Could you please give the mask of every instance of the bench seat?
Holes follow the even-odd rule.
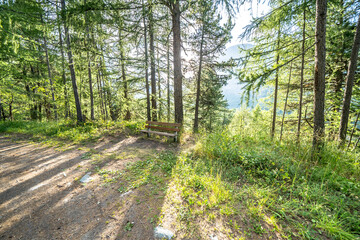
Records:
[[[169,137],[173,137],[175,142],[176,142],[178,137],[178,133],[180,132],[181,124],[177,123],[159,122],[151,121],[147,121],[144,129],[139,132],[146,133],[149,138],[151,134],[155,134]],[[153,131],[153,130],[157,130],[158,131]]]
[[[147,130],[141,130],[141,132],[146,133],[152,134],[150,133],[152,133],[165,136],[172,137],[174,137],[178,134],[172,133],[162,132]]]

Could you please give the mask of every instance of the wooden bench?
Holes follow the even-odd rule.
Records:
[[[161,135],[169,137],[174,137],[174,141],[176,142],[177,141],[178,133],[180,130],[181,124],[179,123],[156,122],[154,122],[156,121],[147,121],[146,124],[147,124],[145,127],[146,129],[140,131],[147,134],[147,136],[150,137],[150,134],[154,134]],[[160,131],[152,131],[152,129],[158,130]]]

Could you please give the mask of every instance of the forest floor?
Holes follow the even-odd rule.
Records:
[[[154,229],[163,204],[166,186],[168,178],[156,178],[156,172],[144,178],[148,165],[144,164],[139,165],[135,168],[130,167],[137,162],[152,164],[152,159],[161,151],[176,151],[176,145],[132,136],[103,137],[95,142],[81,145],[68,145],[60,147],[51,147],[28,141],[28,136],[16,134],[7,135],[1,134],[0,142],[0,239],[153,239]],[[91,171],[91,182],[81,184],[80,179]]]
[[[360,239],[360,211],[359,154],[342,151],[330,145],[321,152],[321,158],[315,161],[311,157],[311,145],[298,145],[291,142],[277,143],[262,137],[260,132],[253,137],[246,135],[234,135],[229,132],[215,132],[201,137],[183,133],[180,144],[165,142],[166,138],[148,138],[138,132],[144,125],[136,122],[122,122],[102,125],[95,123],[78,126],[71,123],[43,122],[19,122],[0,122],[0,239],[116,239],[147,240],[154,239],[156,230],[160,226],[169,231],[175,240],[282,239]],[[84,182],[84,176],[90,176],[90,181]]]

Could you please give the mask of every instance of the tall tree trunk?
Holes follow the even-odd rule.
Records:
[[[65,34],[68,52],[69,67],[70,69],[71,78],[72,82],[73,90],[75,101],[77,116],[77,122],[82,124],[83,120],[81,108],[80,102],[77,89],[76,77],[74,67],[72,53],[71,49],[70,38],[66,21],[66,15],[65,10],[66,12],[65,0],[61,0],[61,5],[62,7],[64,24]]]
[[[297,130],[296,137],[298,143],[300,140],[301,122],[302,114],[303,94],[304,74],[305,54],[305,37],[306,17],[306,0],[304,0],[303,13],[303,17],[302,36],[302,52],[301,63],[300,82],[300,91],[299,102],[298,117]]]
[[[346,80],[346,84],[344,94],[342,110],[339,133],[339,138],[342,144],[345,141],[346,137],[348,121],[349,117],[352,92],[357,64],[358,55],[360,44],[360,17],[359,15],[356,31],[354,38],[354,41],[351,54]]]
[[[160,64],[160,56],[158,44],[157,45],[157,61],[158,69],[157,67],[158,81],[157,80],[158,87],[158,118],[159,122],[162,118],[162,109],[161,92],[161,81]]]
[[[350,137],[349,142],[347,148],[349,148],[351,143],[352,139],[354,133],[357,128],[357,124],[360,116],[360,111],[357,115],[356,120],[353,127]]]
[[[314,82],[314,120],[313,141],[313,145],[314,149],[318,148],[322,143],[325,132],[324,105],[325,107],[325,71],[326,49],[325,47],[326,43],[326,20],[327,4],[327,0],[316,0],[316,10],[315,43],[315,59]]]
[[[149,8],[149,24],[150,44],[150,56],[151,84],[151,91],[152,119],[153,121],[157,121],[157,111],[156,90],[156,79],[155,60],[155,56],[154,35],[154,31],[153,14],[152,1],[150,1]]]
[[[144,0],[142,0],[143,8],[143,16],[144,34],[144,38],[145,64],[145,80],[147,107],[147,120],[150,121],[151,121],[151,114],[150,97],[149,85],[148,68],[148,54],[147,35],[146,17],[146,13],[145,9]]]
[[[14,98],[12,97],[14,97],[12,93],[11,95],[11,101],[9,103],[9,118],[12,122],[13,120],[13,110],[12,112],[13,108],[13,102]]]
[[[102,86],[103,91],[103,95],[104,101],[103,99],[104,105],[105,117],[106,121],[108,118],[107,101],[106,103],[107,95],[108,95],[106,87],[105,88],[104,70],[102,57],[101,56],[99,60],[100,62],[100,72],[99,74],[100,86]]]
[[[168,36],[167,43],[167,121],[170,122],[171,115],[170,110],[171,108],[170,103],[171,105],[170,98],[170,44],[169,42],[170,40]]]
[[[200,50],[199,55],[200,53],[199,60],[199,68],[197,76],[196,96],[195,110],[194,123],[193,132],[196,133],[198,132],[199,118],[198,119],[199,113],[199,108],[200,96],[201,78],[202,66],[203,56],[203,52],[204,34],[204,24],[203,22],[202,28],[200,44]]]
[[[5,114],[3,106],[1,99],[1,96],[0,98],[0,120],[6,121],[5,120]]]
[[[272,122],[271,133],[271,137],[273,138],[275,133],[277,108],[277,104],[278,88],[278,83],[279,73],[278,69],[276,70],[275,83],[274,99],[273,110]],[[279,26],[277,39],[276,62],[276,67],[278,66],[280,55],[279,56],[280,42],[281,26],[279,20]]]
[[[58,27],[59,40],[61,56],[62,75],[62,78],[64,86],[64,91],[65,109],[65,118],[68,118],[69,116],[69,104],[68,99],[67,84],[65,70],[65,60],[63,48],[63,43],[61,29],[60,23],[60,19],[59,19],[57,27]],[[56,12],[60,12],[58,10],[58,6],[56,3]],[[59,15],[58,17],[59,18]]]
[[[51,91],[52,98],[54,113],[56,121],[58,118],[57,111],[57,107],[55,101],[55,97],[53,83],[52,79],[50,63],[48,53],[47,40],[45,34],[43,37],[44,43],[44,47],[45,51],[46,59],[48,74],[48,75]],[[41,20],[44,24],[43,20],[42,15],[41,18]]]
[[[125,61],[123,45],[121,34],[122,23],[121,25],[118,31],[119,31],[119,38],[120,56],[121,60],[120,64],[121,66],[122,78],[124,90],[125,108],[125,115],[124,120],[130,120],[131,118],[131,116],[129,108],[128,86],[128,83],[126,78],[125,65]]]
[[[100,69],[98,69],[97,78],[98,93],[99,93],[101,104],[101,114],[103,118],[104,122],[105,120],[105,111],[103,98],[103,94],[102,87],[100,81]]]
[[[290,66],[289,78],[287,86],[287,90],[286,95],[284,107],[282,119],[280,135],[280,143],[282,139],[283,128],[285,115],[286,113],[288,97],[289,93],[291,77],[292,69],[292,62]]]
[[[91,120],[95,120],[94,113],[94,105],[93,90],[92,81],[91,64],[91,60],[89,52],[90,50],[90,44],[89,25],[89,21],[87,16],[87,12],[85,12],[85,18],[86,32],[85,47],[87,51],[88,69],[89,86],[90,96],[90,106],[91,116]],[[84,0],[84,4],[86,5],[86,0]]]
[[[181,13],[180,8],[180,1],[176,1],[173,5],[172,12],[172,16],[173,38],[173,42],[174,76],[174,92],[175,122],[179,123],[183,123],[183,110],[182,87],[182,81],[181,48],[181,36],[180,17]]]

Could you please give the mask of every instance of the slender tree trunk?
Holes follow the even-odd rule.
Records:
[[[122,78],[124,90],[125,108],[125,115],[124,120],[129,120],[131,119],[131,115],[129,110],[129,106],[128,87],[128,83],[126,78],[125,65],[125,60],[123,46],[121,34],[121,26],[119,29],[119,44],[120,50],[121,66]]]
[[[296,137],[298,143],[300,141],[301,123],[302,114],[303,94],[304,74],[305,52],[305,37],[306,17],[306,0],[304,0],[303,13],[303,17],[302,36],[302,52],[301,63],[300,82],[300,87],[299,106],[298,115],[297,132]]]
[[[152,119],[153,121],[157,121],[157,114],[156,87],[156,79],[155,60],[155,54],[154,37],[153,16],[152,7],[152,3],[150,0],[149,9],[149,24],[150,44],[150,56],[151,84],[151,91]]]
[[[1,100],[1,96],[0,98],[0,120],[6,121],[5,120],[5,115],[3,105]]]
[[[169,44],[170,39],[168,37],[167,42],[167,121],[170,122],[171,115],[170,111],[171,107],[170,96],[170,42]]]
[[[90,42],[89,27],[89,23],[86,11],[85,13],[85,17],[86,33],[85,48],[87,48],[87,52],[88,68],[89,87],[90,95],[90,106],[91,116],[91,120],[95,120],[94,111],[94,105],[93,90],[92,81],[91,64],[91,60],[89,52],[90,50]],[[84,4],[86,5],[86,0],[84,0]]]
[[[278,88],[278,81],[279,73],[278,69],[276,70],[275,83],[274,99],[273,110],[272,124],[271,133],[271,137],[274,138],[276,123],[277,102]],[[278,66],[280,56],[279,54],[280,42],[281,26],[279,21],[279,26],[277,40],[278,40],[277,43],[276,62],[276,66]]]
[[[351,143],[352,139],[354,133],[357,128],[357,124],[360,116],[360,111],[357,115],[357,117],[352,130],[349,141],[347,148],[349,148]]]
[[[199,68],[197,76],[196,96],[195,109],[194,123],[193,132],[196,133],[198,132],[199,118],[198,119],[199,113],[199,108],[200,96],[201,78],[202,67],[203,55],[204,34],[204,24],[203,22],[202,29],[200,44],[200,50],[199,55],[200,53],[199,60]]]
[[[144,0],[142,0],[143,8],[143,16],[144,34],[144,38],[145,64],[145,80],[147,107],[147,120],[150,121],[151,121],[151,116],[150,97],[149,85],[148,68],[148,54],[147,35],[146,16],[145,18],[146,14]]]
[[[81,108],[80,102],[77,89],[76,78],[73,61],[72,53],[71,49],[70,38],[66,21],[66,17],[65,10],[66,12],[65,0],[61,0],[62,10],[64,15],[63,20],[64,20],[64,24],[65,34],[68,52],[69,64],[70,71],[73,89],[75,101],[77,116],[77,122],[82,124],[83,120]]]
[[[284,107],[282,119],[280,135],[280,143],[282,139],[283,128],[285,115],[286,113],[288,97],[289,93],[291,77],[292,69],[292,62],[290,66],[289,78],[287,86],[287,90],[286,95]]]
[[[183,123],[183,110],[182,87],[182,81],[181,48],[181,37],[180,16],[181,14],[179,1],[175,1],[173,5],[172,12],[172,16],[173,38],[173,47],[174,69],[174,94],[175,116],[175,122],[179,123]]]
[[[62,78],[64,86],[64,91],[65,109],[65,118],[68,118],[69,116],[69,104],[68,99],[67,84],[65,70],[65,60],[63,48],[63,43],[61,29],[60,22],[60,18],[58,22],[57,28],[58,27],[59,40],[61,56],[62,72]],[[58,6],[56,3],[56,11],[59,12],[58,10]],[[59,18],[59,16],[57,17]]]
[[[100,98],[101,104],[101,112],[104,122],[105,120],[105,111],[103,97],[102,91],[102,87],[100,81],[100,68],[98,71],[97,78],[97,82],[98,90]]]
[[[108,118],[107,101],[106,103],[107,95],[107,90],[105,86],[104,71],[103,65],[102,61],[103,62],[102,58],[99,59],[100,63],[100,75],[99,73],[100,86],[102,86],[103,91],[103,95],[104,101],[103,99],[104,105],[105,117],[106,121]]]
[[[314,83],[314,124],[313,141],[313,145],[314,149],[318,148],[322,144],[325,131],[324,107],[325,103],[325,71],[326,49],[325,47],[326,43],[326,20],[327,4],[327,0],[316,0],[316,10],[315,43],[315,60]]]
[[[13,94],[11,94],[11,100],[9,104],[9,118],[12,122],[13,120],[13,110],[12,112],[13,106]]]
[[[46,36],[43,37],[44,43],[44,47],[45,51],[46,59],[48,74],[49,81],[50,85],[52,98],[53,106],[54,111],[55,119],[58,120],[57,109],[57,107],[55,101],[55,97],[53,83],[52,79],[50,63],[48,53],[47,41]],[[43,19],[41,15],[41,20],[43,23]]]
[[[157,80],[158,86],[158,120],[160,121],[162,118],[162,109],[161,92],[161,82],[160,65],[160,57],[158,43],[157,46],[157,58],[158,66],[157,70],[158,76],[158,82]]]
[[[355,72],[357,67],[357,63],[358,55],[360,44],[360,17],[359,15],[356,31],[354,38],[354,41],[351,54],[346,80],[346,84],[344,94],[343,102],[341,119],[340,123],[339,136],[341,143],[344,143],[346,137],[348,121],[349,120],[350,108],[352,94],[353,84],[354,84]]]

